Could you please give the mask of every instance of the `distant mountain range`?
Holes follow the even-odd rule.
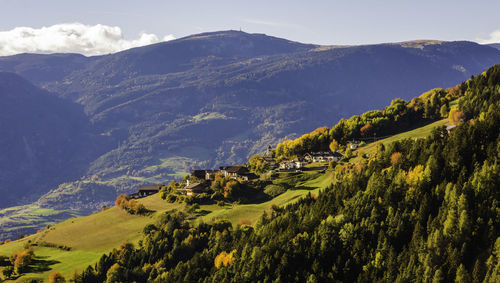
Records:
[[[0,58],[0,70],[17,74],[0,73],[0,88],[1,110],[0,129],[3,133],[0,141],[5,151],[0,159],[0,192],[8,197],[0,199],[0,207],[25,204],[27,200],[36,200],[36,206],[54,209],[74,209],[83,215],[111,201],[118,192],[132,192],[140,184],[163,183],[173,178],[178,178],[195,167],[213,168],[220,165],[244,162],[248,157],[285,138],[292,138],[341,118],[384,106],[397,97],[408,99],[434,87],[452,86],[500,62],[500,50],[471,42],[418,41],[360,46],[324,46],[303,44],[260,34],[249,34],[235,30],[201,34],[103,56],[87,57],[75,54],[54,54],[50,55],[22,54]],[[0,228],[17,224],[11,218],[16,209],[0,212],[5,221],[0,221]]]

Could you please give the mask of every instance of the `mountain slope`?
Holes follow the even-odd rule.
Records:
[[[84,213],[112,200],[117,192],[131,192],[140,184],[167,182],[173,178],[179,178],[191,169],[197,167],[211,168],[245,161],[250,156],[286,138],[296,137],[321,125],[328,125],[340,118],[383,106],[396,97],[408,99],[430,88],[452,86],[500,61],[500,51],[490,47],[468,42],[421,41],[363,46],[321,46],[302,44],[258,34],[250,34],[234,31],[226,31],[197,35],[108,55],[88,58],[75,55],[22,55],[0,58],[0,69],[18,72],[37,84],[62,98],[81,104],[94,133],[106,141],[98,156],[76,168],[79,175],[55,188],[37,201],[33,207],[63,210],[70,209]],[[7,218],[24,210],[5,213]]]
[[[0,192],[3,196],[0,200],[0,207],[9,204],[32,201],[38,198],[42,193],[64,181],[71,180],[85,172],[80,169],[88,165],[91,160],[95,158],[96,152],[102,145],[91,132],[87,118],[79,105],[56,97],[36,87],[16,74],[0,72],[0,131],[2,135],[0,139],[0,147],[2,151],[0,158]]]
[[[490,44],[485,44],[488,46],[498,49],[500,49],[500,43],[494,43]]]
[[[359,277],[379,279],[382,274],[393,281],[397,278],[412,279],[432,275],[439,269],[445,279],[454,278],[460,263],[469,273],[474,265],[474,277],[485,277],[486,268],[492,269],[492,265],[484,266],[487,256],[492,253],[494,241],[498,236],[494,205],[475,206],[470,203],[497,202],[499,142],[498,87],[500,83],[500,67],[497,66],[449,91],[453,95],[438,103],[446,105],[450,99],[457,97],[449,106],[464,112],[465,121],[450,133],[443,129],[449,119],[440,120],[417,129],[395,135],[358,149],[358,157],[339,163],[324,174],[308,171],[289,179],[295,181],[288,191],[267,202],[219,206],[209,201],[193,207],[182,202],[168,203],[155,195],[139,200],[155,213],[152,218],[130,215],[116,207],[87,217],[68,220],[40,233],[0,247],[0,254],[6,255],[28,243],[35,243],[35,254],[43,256],[47,262],[57,258],[61,261],[49,264],[50,268],[62,271],[67,277],[74,268],[82,270],[85,262],[73,260],[80,255],[93,265],[99,253],[106,252],[126,240],[136,245],[137,249],[125,245],[101,259],[92,272],[87,269],[81,274],[88,280],[96,276],[106,277],[113,262],[117,262],[122,270],[121,281],[143,281],[150,276],[164,276],[161,280],[178,281],[191,275],[190,280],[198,280],[200,276],[233,277],[247,282],[265,278],[287,277],[287,281],[304,281],[312,270],[317,269],[317,276],[352,281]],[[432,97],[444,90],[431,90],[405,104],[427,120],[429,113],[416,110],[415,100],[422,99],[433,101]],[[217,258],[222,252],[235,250],[235,260],[224,266],[217,266]],[[167,216],[164,211],[174,208],[190,213],[190,218],[174,213]],[[144,260],[124,260],[125,249]],[[250,220],[255,224],[260,217],[260,222],[254,227],[236,224],[242,219]],[[71,252],[55,247],[39,247],[43,242],[58,246],[72,247]],[[162,267],[160,273],[145,267],[149,264]],[[401,119],[389,127],[397,128],[405,120]],[[252,272],[244,272],[251,266],[260,268]],[[40,274],[30,273],[28,278],[40,278]],[[140,230],[145,237],[138,243]],[[295,262],[303,262],[306,266],[295,266]],[[429,270],[425,272],[419,267],[426,265]],[[142,229],[147,223],[155,223],[146,229]],[[348,267],[331,269],[331,265]],[[290,268],[290,272],[281,272],[282,268]],[[418,265],[407,263],[412,260],[418,261]],[[428,257],[419,257],[420,253],[426,253]],[[240,267],[231,270],[232,263]],[[434,257],[436,264],[427,260]],[[291,257],[295,260],[279,260]],[[174,267],[180,265],[186,265],[180,269]],[[361,156],[362,151],[370,156]],[[168,274],[160,274],[168,269]]]
[[[228,221],[192,224],[180,213],[173,212],[156,225],[147,229],[138,245],[125,245],[101,258],[100,264],[88,268],[76,277],[76,282],[86,282],[95,280],[183,282],[187,281],[252,282],[266,281],[303,282],[498,282],[500,278],[500,222],[498,209],[500,180],[500,64],[463,84],[458,109],[463,115],[459,125],[449,133],[443,126],[434,130],[428,138],[414,140],[409,139],[378,147],[376,153],[360,164],[338,164],[334,171],[337,180],[318,196],[309,195],[298,202],[284,208],[274,207],[270,213],[263,215],[257,226],[242,225],[235,229]]]
[[[99,57],[88,57],[78,54],[33,54],[25,53],[11,56],[0,57],[0,65],[3,71],[13,72],[18,74],[32,82],[38,84],[43,84],[49,82],[61,81],[65,76],[75,70],[83,68],[89,63]]]

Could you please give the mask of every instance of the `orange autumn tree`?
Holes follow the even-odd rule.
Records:
[[[391,159],[391,164],[394,165],[399,164],[401,161],[402,157],[402,153],[400,152],[393,152],[395,153],[391,154],[390,161]]]
[[[15,259],[13,263],[14,269],[17,274],[20,274],[26,271],[26,270],[31,263],[34,256],[33,250],[29,249],[27,249],[20,252],[16,253],[11,257],[15,257]]]
[[[366,137],[370,136],[372,133],[374,129],[373,125],[369,123],[368,123],[361,127],[360,132],[361,136]]]
[[[120,194],[115,201],[115,205],[128,212],[132,214],[143,214],[148,212],[148,211],[145,206],[134,199],[130,199],[127,195],[121,194]]]
[[[464,121],[465,117],[464,113],[460,111],[459,112],[456,108],[452,108],[449,113],[449,121],[454,125],[456,125]]]
[[[234,250],[229,253],[228,253],[224,251],[217,255],[214,261],[214,264],[216,268],[221,268],[219,267],[231,265],[234,261],[234,255],[236,252],[236,250]]]
[[[66,282],[65,278],[61,273],[57,272],[52,272],[49,276],[49,282],[52,283],[62,283]]]

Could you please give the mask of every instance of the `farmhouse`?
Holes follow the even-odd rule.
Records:
[[[360,143],[360,141],[354,140],[350,141],[347,144],[347,146],[351,149],[357,149],[359,147]]]
[[[295,164],[295,168],[299,169],[303,167],[308,164],[304,158],[299,157],[299,158],[294,159],[293,162]]]
[[[191,195],[199,194],[207,191],[207,185],[203,183],[193,183],[185,187],[186,195],[190,196]]]
[[[151,195],[159,192],[163,185],[159,184],[156,185],[146,186],[144,186],[140,187],[137,194],[140,196],[138,197],[143,197]]]
[[[209,180],[211,181],[215,179],[215,175],[220,172],[217,170],[205,170],[205,180]]]
[[[307,153],[304,157],[306,161],[311,162],[321,162],[338,161],[342,159],[343,158],[342,154],[341,154],[337,152],[333,152],[329,151],[331,152],[317,152]]]
[[[232,166],[224,166],[220,167],[220,172],[222,173],[224,177],[230,177],[235,178],[242,177],[249,174],[250,173],[247,167],[242,165],[234,165]]]
[[[283,170],[287,170],[298,169],[302,168],[309,163],[304,159],[302,158],[296,158],[293,160],[288,160],[282,161],[279,165],[279,169]]]
[[[288,160],[284,161],[282,161],[279,166],[279,169],[284,170],[288,170],[295,169],[296,167],[296,166],[295,162]]]

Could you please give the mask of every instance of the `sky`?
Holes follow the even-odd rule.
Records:
[[[254,0],[250,1],[228,0],[185,0],[181,1],[157,0],[78,0],[0,0],[0,55],[9,55],[25,52],[45,53],[58,52],[74,52],[90,55],[106,54],[134,47],[173,39],[204,32],[234,29],[252,33],[261,33],[300,42],[327,45],[349,45],[407,41],[419,39],[454,40],[468,40],[483,43],[500,42],[500,0],[494,0],[410,0],[324,0],[320,1],[310,0]]]

